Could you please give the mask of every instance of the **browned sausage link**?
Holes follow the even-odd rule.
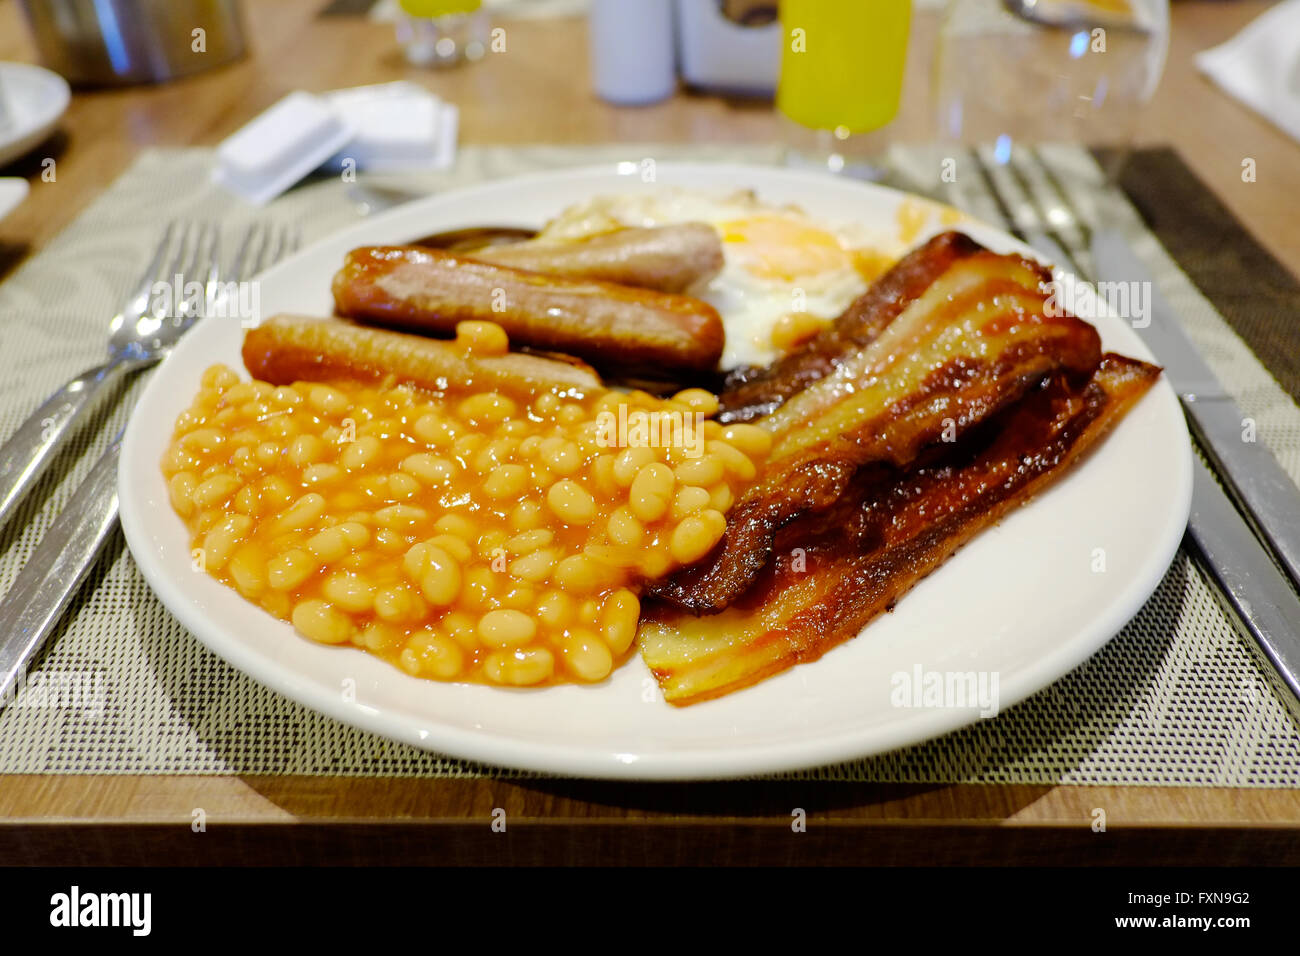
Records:
[[[417,331],[451,334],[459,321],[484,320],[500,324],[514,344],[579,356],[600,367],[636,370],[680,369],[702,371],[714,368],[722,353],[724,334],[721,319],[713,307],[697,299],[602,282],[555,277],[474,260],[438,250],[415,247],[364,247],[350,252],[332,284],[336,307],[341,315]]]
[[[540,239],[505,245],[492,246],[473,252],[471,257],[501,265],[564,277],[593,279],[670,293],[682,292],[694,284],[715,275],[724,265],[720,238],[714,228],[704,223],[691,222],[657,227],[632,227],[577,240]]]
[[[254,378],[278,385],[301,381],[349,380],[367,382],[391,381],[440,392],[477,388],[497,390],[525,397],[546,390],[588,395],[603,388],[599,378],[590,367],[522,353],[498,355],[475,355],[452,343],[415,335],[364,327],[345,320],[310,318],[283,314],[274,316],[246,333],[242,353],[245,366]]]

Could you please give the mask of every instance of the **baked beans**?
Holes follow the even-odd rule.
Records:
[[[187,525],[207,571],[317,643],[360,647],[421,678],[519,685],[601,681],[630,653],[638,629],[640,584],[707,555],[725,533],[725,513],[770,447],[770,436],[758,427],[705,422],[695,450],[677,444],[621,446],[601,430],[615,412],[646,415],[651,423],[716,412],[716,396],[691,388],[669,399],[607,389],[585,395],[541,393],[528,400],[491,391],[428,393],[402,386],[379,387],[343,381],[282,386],[241,381],[233,370],[218,365],[207,370],[192,406],[180,416],[162,464],[172,506]],[[456,340],[468,349],[500,354],[507,344],[499,326],[466,322]]]

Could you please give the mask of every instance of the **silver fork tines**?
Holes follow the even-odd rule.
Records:
[[[0,709],[10,700],[16,681],[63,614],[84,577],[96,559],[117,519],[116,475],[123,435],[118,433],[31,554],[0,606]],[[205,305],[223,284],[216,268],[215,230],[171,225],[152,261],[147,278],[154,280],[164,263],[177,271],[171,275],[207,275]],[[255,224],[246,232],[230,272],[223,277],[234,283],[248,280],[299,244],[296,229]],[[176,334],[189,327],[197,316],[186,314]]]
[[[1072,236],[1066,236],[1064,227],[1075,219],[1065,206],[1057,206],[1055,216],[1041,204],[1023,169],[1018,165],[1014,151],[1005,163],[987,159],[978,146],[969,150],[972,161],[1000,215],[1013,235],[1040,250],[1046,245],[1043,240],[1047,239],[1066,261],[1056,264],[1068,267],[1080,278],[1090,282],[1092,274],[1085,246],[1079,246]],[[1066,199],[1064,192],[1058,190],[1059,197]]]
[[[296,248],[300,241],[298,226],[267,223],[258,221],[247,228],[231,262],[230,275],[239,281],[247,281]]]
[[[207,294],[218,273],[217,250],[220,234],[214,225],[173,223],[166,228],[158,250],[136,293],[110,325],[109,355],[112,359],[129,363],[150,364],[158,359],[192,323],[206,312]]]
[[[104,394],[110,393],[123,376],[158,361],[191,323],[170,323],[156,315],[152,303],[158,282],[173,282],[184,273],[208,275],[215,265],[216,227],[172,223],[166,228],[145,273],[118,314],[111,319],[108,341],[108,361],[73,378],[46,400],[0,447],[0,525],[4,524],[53,459],[55,453]],[[184,301],[184,290],[173,295],[173,301]]]
[[[110,328],[115,330],[123,324],[129,315],[139,316],[145,314],[151,298],[154,284],[163,273],[167,255],[173,244],[174,235],[179,225],[173,220],[167,224],[152,258],[138,281],[135,292],[131,294],[123,308],[111,321]]]
[[[256,277],[267,268],[297,248],[300,243],[300,232],[297,226],[254,222],[245,230],[233,256],[224,281],[218,283],[216,296],[225,301],[216,302],[211,310],[218,315],[228,315],[244,305],[238,284],[256,281]],[[254,317],[250,315],[240,315],[241,320],[246,326]]]

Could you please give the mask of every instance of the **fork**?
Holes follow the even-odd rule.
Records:
[[[1231,488],[1231,475],[1218,476],[1206,462],[1215,462],[1214,450],[1202,439],[1189,413],[1193,444],[1203,455],[1192,455],[1193,487],[1187,537],[1191,552],[1217,586],[1217,596],[1230,618],[1254,641],[1270,664],[1279,699],[1300,720],[1300,638],[1296,631],[1297,595],[1264,541],[1269,540],[1267,528],[1252,525],[1237,507],[1223,485]],[[1078,277],[1093,282],[1097,273],[1092,269],[1091,226],[1074,210],[1069,196],[1036,149],[1030,154],[1060,201],[1045,209],[1019,168],[1009,162],[1005,168],[1026,202],[1013,205],[976,149],[970,152],[977,168],[1011,232],[1050,259],[1069,261]]]
[[[167,226],[148,266],[119,313],[111,320],[107,362],[82,372],[49,397],[0,448],[0,529],[52,462],[58,449],[72,436],[90,411],[126,376],[156,363],[208,307],[217,290],[217,231],[215,226],[172,222]],[[201,275],[200,289],[186,293],[186,283]],[[169,283],[181,285],[162,295]]]
[[[104,546],[118,516],[117,475],[123,432],[119,432],[42,538],[0,604],[0,708],[9,702],[20,674],[48,637]],[[254,225],[247,231],[225,280],[233,283],[258,274],[275,261],[298,246],[297,230]],[[226,284],[213,276],[218,286]]]

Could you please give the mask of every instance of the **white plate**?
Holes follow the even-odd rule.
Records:
[[[424,748],[482,762],[578,776],[655,779],[717,778],[805,768],[877,753],[926,740],[978,719],[975,710],[902,708],[891,705],[891,675],[912,670],[997,672],[1002,710],[1048,685],[1092,655],[1133,616],[1161,580],[1184,532],[1190,500],[1190,444],[1173,390],[1161,381],[1075,471],[969,544],[860,635],[811,663],[721,699],[678,710],[664,702],[643,663],[636,657],[599,686],[517,690],[420,681],[359,650],[315,645],[203,573],[191,572],[187,531],[170,507],[159,465],[176,417],[193,400],[202,370],[216,361],[240,368],[240,323],[217,318],[194,329],[154,375],[127,429],[120,474],[121,517],[129,545],[143,573],[168,608],[213,651],[261,683],[347,723]],[[821,174],[755,167],[664,163],[652,184],[610,166],[541,174],[488,184],[404,205],[324,240],[274,267],[261,278],[261,311],[330,314],[329,279],[353,246],[396,242],[448,228],[481,223],[539,224],[568,204],[599,194],[676,185],[722,192],[752,186],[766,201],[797,202],[813,215],[893,229],[902,194]],[[1135,333],[1116,318],[1097,321],[1106,348],[1150,359]],[[972,236],[999,251],[1028,250],[997,230],[968,224]]]
[[[0,62],[0,92],[7,110],[7,121],[0,115],[0,168],[17,159],[38,145],[48,137],[66,110],[70,101],[70,90],[66,81],[59,75],[43,68],[26,64]]]

